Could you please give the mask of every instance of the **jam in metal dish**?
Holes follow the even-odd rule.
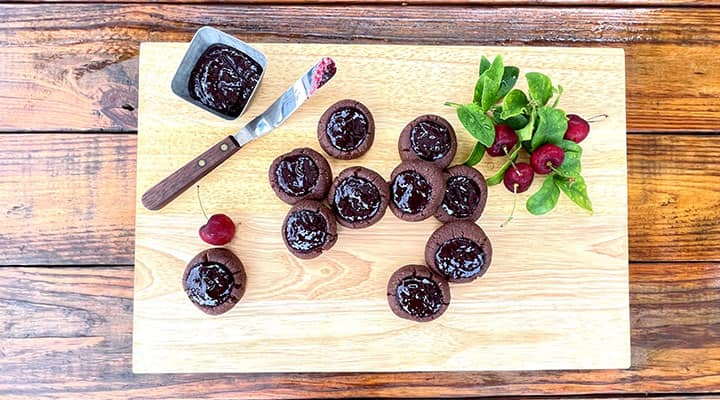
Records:
[[[214,44],[207,48],[197,61],[190,74],[188,89],[190,97],[208,107],[229,117],[236,118],[243,112],[260,80],[263,70],[262,66],[246,54],[232,47],[222,44]]]

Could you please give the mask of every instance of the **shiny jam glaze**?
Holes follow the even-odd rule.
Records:
[[[421,121],[412,128],[410,135],[410,141],[413,151],[421,158],[428,161],[432,161],[437,160],[445,156],[450,150],[452,146],[451,138],[447,128],[437,123],[430,121]]]
[[[226,302],[230,296],[234,285],[234,279],[230,270],[224,265],[220,263],[210,261],[206,261],[194,265],[189,272],[187,276],[186,285],[189,298],[195,303],[202,306],[214,307],[222,304]]]
[[[480,201],[481,195],[478,185],[471,179],[465,176],[451,176],[447,182],[445,196],[441,205],[442,209],[450,216],[460,218],[464,218],[473,214]]]
[[[336,65],[333,59],[328,57],[324,57],[318,64],[313,72],[312,81],[312,86],[310,90],[310,94],[314,93],[318,89],[323,86],[335,75],[337,70]]]
[[[290,247],[301,252],[309,252],[324,245],[327,239],[327,222],[321,213],[304,209],[293,212],[288,218],[284,234]]]
[[[451,279],[464,279],[471,278],[483,271],[485,255],[481,247],[473,241],[466,238],[461,237],[447,240],[437,250],[435,256],[436,267],[447,277]]]
[[[402,279],[396,289],[396,299],[403,310],[410,315],[417,318],[426,318],[431,316],[438,312],[442,307],[444,302],[442,291],[437,283],[428,278],[411,276]]]
[[[351,151],[357,148],[364,142],[368,135],[368,121],[366,115],[361,111],[356,108],[346,107],[333,112],[327,123],[326,130],[326,134],[333,146],[342,151]]]
[[[334,193],[333,203],[339,217],[349,222],[355,222],[369,220],[377,214],[381,205],[381,196],[377,187],[371,182],[364,178],[353,176],[349,176],[341,181],[337,186]]]
[[[319,169],[314,160],[310,157],[300,154],[285,157],[279,162],[275,172],[280,189],[289,194],[295,196],[303,196],[311,192],[317,186],[319,175]]]
[[[398,174],[393,181],[391,189],[392,191],[392,200],[399,209],[406,213],[415,214],[423,211],[429,202],[432,194],[432,188],[429,182],[421,175],[417,171],[408,170]]]
[[[190,96],[210,108],[231,117],[237,117],[242,113],[259,81],[263,68],[254,60],[241,51],[222,44],[216,44],[207,48],[198,60],[191,72],[188,87]]]

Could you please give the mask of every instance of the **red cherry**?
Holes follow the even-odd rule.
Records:
[[[506,188],[511,192],[522,193],[528,190],[533,181],[534,175],[534,171],[530,164],[524,163],[517,163],[511,167],[504,173],[504,177],[503,181]]]
[[[531,156],[531,165],[535,172],[542,175],[547,174],[553,171],[553,169],[557,168],[563,163],[565,156],[563,149],[556,145],[552,144],[546,144],[539,147]]]
[[[565,139],[578,143],[582,142],[588,135],[590,130],[590,126],[588,122],[579,116],[574,114],[568,114],[568,126],[564,138]]]
[[[236,227],[234,223],[226,214],[214,214],[209,218],[207,223],[199,228],[199,235],[202,240],[211,245],[224,245],[230,242],[234,236]]]
[[[495,126],[495,139],[493,145],[487,148],[487,155],[494,157],[507,155],[518,142],[518,138],[514,130],[508,126],[500,124]]]

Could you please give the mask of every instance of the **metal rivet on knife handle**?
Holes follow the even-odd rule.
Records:
[[[206,165],[206,161],[202,159],[200,161],[199,159],[197,163],[198,165],[198,166],[202,168],[203,167]]]

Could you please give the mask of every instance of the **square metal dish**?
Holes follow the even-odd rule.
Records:
[[[240,116],[242,116],[249,107],[255,94],[261,83],[266,69],[267,63],[265,55],[261,52],[235,37],[214,28],[206,26],[199,29],[195,34],[172,80],[171,88],[176,95],[193,104],[216,115],[228,120],[233,120]],[[222,44],[233,48],[240,51],[248,56],[260,65],[262,69],[258,82],[250,96],[245,106],[237,117],[233,117],[222,113],[207,106],[201,102],[191,97],[189,92],[188,85],[192,71],[199,59],[209,47],[218,44]]]

